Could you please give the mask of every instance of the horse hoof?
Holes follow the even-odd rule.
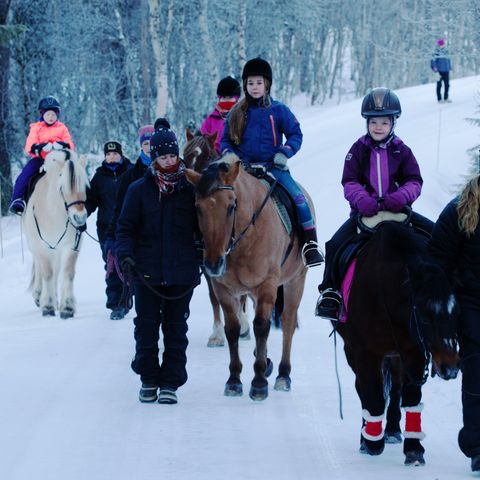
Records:
[[[268,384],[264,387],[254,387],[252,384],[249,394],[250,398],[255,401],[261,401],[265,400],[268,396]]]
[[[384,440],[385,438],[385,443],[390,444],[397,444],[402,443],[402,437],[401,432],[397,431],[393,431],[389,432],[385,431]]]
[[[384,438],[376,441],[366,439],[362,437],[360,449],[360,453],[365,453],[374,456],[380,455],[384,450],[385,443]]]
[[[404,465],[407,466],[424,466],[425,464],[426,463],[422,452],[411,451],[405,453],[405,460]]]
[[[61,319],[65,319],[72,318],[74,315],[74,311],[70,309],[66,309],[62,311],[61,310],[60,317]]]
[[[52,307],[43,307],[42,312],[42,316],[55,316],[55,309]]]
[[[225,345],[225,340],[221,338],[215,337],[210,337],[207,344],[207,347],[211,348],[222,347]]]
[[[241,332],[240,335],[240,339],[245,340],[249,340],[251,339],[250,332],[250,328],[248,328],[245,332]]]
[[[284,377],[278,376],[275,382],[274,389],[278,391],[289,392],[291,389],[291,379],[288,377]]]
[[[267,358],[267,365],[265,373],[265,377],[269,377],[272,374],[273,370],[273,363],[270,358]]]
[[[225,396],[234,397],[242,396],[243,394],[243,387],[241,383],[235,384],[228,384],[228,382],[225,386],[224,393]]]

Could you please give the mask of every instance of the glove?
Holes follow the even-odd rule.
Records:
[[[356,206],[362,216],[371,217],[375,215],[379,212],[380,208],[378,203],[376,199],[367,194],[365,194],[358,200]]]
[[[134,266],[135,268],[135,262],[132,257],[128,257],[130,256],[123,258],[121,262],[121,267],[122,271],[126,271],[132,269]]]
[[[39,155],[41,150],[48,144],[44,143],[38,143],[32,145],[30,152],[35,155]]]
[[[406,203],[404,196],[401,191],[397,191],[393,193],[386,195],[383,203],[384,209],[394,213],[400,213],[406,205],[407,201]]]
[[[53,148],[57,150],[68,149],[70,149],[70,144],[66,142],[61,141],[57,141],[53,143]]]
[[[113,256],[115,256],[115,240],[112,238],[106,238],[106,239],[103,246],[104,250],[104,254],[107,255],[109,251],[110,251]]]
[[[288,159],[286,155],[282,153],[278,152],[279,153],[276,153],[273,160],[274,166],[283,171],[288,170],[287,163]]]

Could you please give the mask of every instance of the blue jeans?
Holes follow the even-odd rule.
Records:
[[[282,186],[287,190],[294,202],[298,212],[299,220],[303,230],[310,230],[315,229],[315,222],[312,213],[305,196],[293,178],[288,170],[284,171],[274,167],[269,170]]]

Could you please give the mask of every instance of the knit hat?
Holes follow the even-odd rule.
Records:
[[[437,40],[437,45],[441,47],[443,47],[445,44],[445,39],[441,38]]]
[[[142,126],[138,131],[138,134],[140,145],[142,145],[144,141],[149,140],[152,136],[154,132],[154,126],[149,124],[149,125]]]
[[[221,97],[236,97],[234,96],[240,97],[241,93],[240,86],[239,82],[234,78],[229,75],[221,80],[218,84],[217,89],[217,95]]]
[[[118,153],[122,156],[123,156],[122,147],[120,143],[116,141],[110,141],[104,144],[104,153],[105,155],[110,152],[114,152]]]
[[[155,131],[150,140],[151,157],[153,160],[162,155],[170,154],[179,155],[179,148],[177,138],[174,132],[170,128],[169,122],[164,118],[158,118],[155,123]]]
[[[265,60],[259,57],[247,61],[243,69],[242,76],[242,80],[245,81],[248,77],[253,76],[262,76],[270,81],[270,85],[272,82],[272,70],[270,64]]]

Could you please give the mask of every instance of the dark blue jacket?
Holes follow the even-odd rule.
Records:
[[[437,47],[434,52],[432,58],[431,62],[431,66],[432,70],[437,71],[442,73],[451,71],[451,63],[448,51],[445,47],[443,48]]]
[[[114,170],[110,169],[107,165],[105,161],[98,167],[90,183],[90,187],[87,190],[86,208],[89,216],[98,208],[97,219],[97,232],[102,242],[106,236],[110,222],[114,214],[116,200],[121,178],[126,171],[130,169],[132,165],[128,159],[123,158],[123,162]]]
[[[446,206],[440,215],[435,225],[430,242],[430,250],[454,284],[455,292],[461,303],[480,308],[480,224],[476,229],[472,236],[468,237],[459,229],[457,207],[459,198],[457,197]]]
[[[221,150],[223,154],[228,151],[236,153],[242,160],[251,163],[261,163],[271,167],[275,153],[281,152],[290,158],[300,149],[303,137],[299,122],[289,108],[281,102],[271,100],[271,105],[267,107],[257,105],[250,105],[247,111],[247,120],[243,136],[240,145],[235,145],[230,137],[228,119],[226,120],[221,142]],[[283,136],[287,138],[283,145]]]
[[[198,230],[193,187],[184,179],[179,182],[172,194],[159,198],[159,189],[151,172],[147,171],[144,177],[129,186],[117,224],[115,249],[120,263],[127,257],[133,258],[137,269],[151,285],[182,285],[191,286],[199,284],[200,278],[198,256],[195,247],[195,236]]]

